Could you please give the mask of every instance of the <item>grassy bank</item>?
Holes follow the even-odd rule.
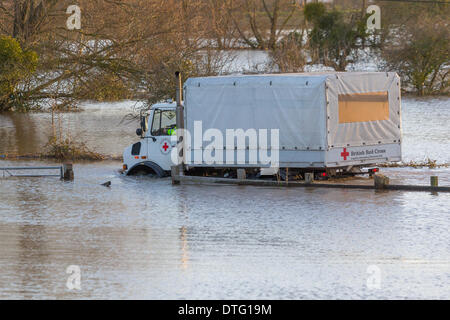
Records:
[[[0,161],[5,160],[13,161],[32,160],[51,160],[59,162],[69,161],[76,162],[88,161],[90,162],[113,161],[123,161],[123,156],[105,155],[101,155],[101,157],[93,157],[71,158],[57,158],[43,154],[0,154]]]

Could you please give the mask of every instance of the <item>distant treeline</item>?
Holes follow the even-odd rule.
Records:
[[[73,106],[76,101],[90,99],[105,101],[125,99],[142,99],[152,102],[175,97],[174,71],[181,70],[184,77],[216,75],[225,73],[224,67],[228,61],[226,53],[233,49],[267,50],[271,63],[265,72],[303,72],[308,66],[317,65],[340,71],[348,70],[349,65],[362,61],[363,57],[379,62],[378,70],[399,72],[403,79],[403,89],[421,95],[448,94],[449,82],[449,4],[442,3],[369,2],[364,0],[307,1],[277,0],[78,0],[75,4],[80,8],[81,29],[68,28],[67,19],[72,25],[76,10],[66,11],[75,1],[61,0],[0,0],[0,111],[11,110],[26,111],[49,106],[60,109]],[[375,3],[381,7],[381,30],[367,30],[367,6]]]

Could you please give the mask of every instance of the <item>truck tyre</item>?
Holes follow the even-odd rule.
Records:
[[[138,164],[131,169],[129,171],[127,175],[133,175],[140,171],[140,170],[145,171],[149,174],[153,173],[159,178],[164,178],[166,175],[165,171],[158,165],[155,163],[150,161],[146,161]]]

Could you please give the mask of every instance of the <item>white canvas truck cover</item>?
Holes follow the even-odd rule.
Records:
[[[327,76],[326,83],[327,88],[326,92],[329,103],[327,113],[329,118],[327,126],[329,131],[328,138],[328,146],[334,147],[354,146],[399,143],[401,138],[401,104],[400,79],[396,73],[338,73]]]
[[[202,121],[203,132],[211,128],[221,130],[224,136],[227,129],[279,129],[280,149],[284,151],[326,151],[332,148],[383,144],[400,142],[401,137],[400,92],[399,77],[394,73],[323,73],[231,76],[196,78],[189,79],[185,84],[185,129],[194,132],[194,121]],[[323,153],[323,162],[327,161]],[[283,163],[283,154],[279,159]],[[287,162],[296,162],[294,159]]]

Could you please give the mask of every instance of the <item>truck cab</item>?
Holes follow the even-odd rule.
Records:
[[[176,103],[159,103],[154,105],[148,110],[140,112],[140,128],[136,129],[136,134],[140,137],[140,141],[126,148],[123,154],[123,173],[127,175],[153,174],[159,177],[164,177],[170,175],[171,165],[172,167],[171,153],[172,149],[176,147],[176,142],[172,142],[172,136],[176,136]]]

